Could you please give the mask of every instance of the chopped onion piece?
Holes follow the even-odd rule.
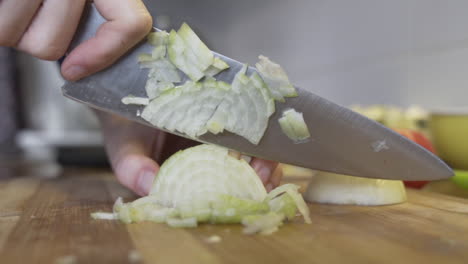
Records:
[[[282,213],[270,212],[266,214],[254,215],[247,216],[242,219],[242,223],[245,227],[243,231],[246,234],[252,234],[260,232],[259,234],[268,235],[278,230],[278,227],[282,225],[285,217]]]
[[[297,206],[295,201],[289,194],[285,193],[285,194],[279,196],[267,202],[271,211],[284,214],[287,219],[289,220],[293,219],[296,215],[297,210]]]
[[[206,240],[206,242],[211,243],[217,243],[221,242],[222,238],[220,236],[216,235],[213,235],[209,237]]]
[[[141,97],[137,97],[132,95],[128,95],[121,100],[123,104],[127,105],[131,104],[136,105],[148,105],[149,103],[149,98]]]
[[[173,30],[169,33],[168,52],[169,58],[174,65],[188,76],[194,81],[198,81],[205,75],[204,72],[213,64],[214,56],[210,49],[206,46],[186,23],[183,23],[179,30],[177,32]]]
[[[157,80],[155,81],[172,82],[176,83],[181,82],[181,78],[176,68],[169,60],[165,59],[161,59],[157,60],[146,62],[139,63],[141,68],[146,68],[150,69],[149,74],[148,72],[148,77]]]
[[[138,55],[138,62],[140,63],[144,63],[151,62],[155,60],[152,55],[152,54],[143,53]]]
[[[294,191],[291,189],[287,189],[286,192],[292,198],[296,204],[297,208],[302,215],[306,224],[311,224],[310,213],[309,208],[305,202],[302,196],[298,191]]]
[[[197,227],[197,219],[195,218],[186,218],[182,219],[172,218],[168,218],[166,222],[169,226],[177,228],[192,228]]]
[[[155,78],[149,78],[146,84],[145,88],[147,95],[149,99],[153,99],[157,97],[164,92],[171,89],[175,87],[173,83],[164,81],[159,81]]]
[[[302,143],[310,137],[310,133],[308,129],[307,125],[304,120],[302,112],[300,113],[293,109],[289,109],[284,112],[282,116],[278,121],[283,132],[292,140],[296,143]]]
[[[222,71],[229,68],[229,65],[218,57],[214,57],[213,64],[209,66],[209,68],[205,71],[205,75],[211,77],[216,75]]]
[[[102,220],[115,220],[119,219],[117,215],[113,213],[101,212],[95,212],[91,214],[91,216],[93,219]]]
[[[267,88],[262,79],[257,74],[253,74],[250,78],[246,76],[247,65],[245,65],[236,75],[233,81],[231,91],[227,93],[224,99],[217,108],[213,115],[207,122],[207,129],[212,133],[217,134],[226,130],[241,136],[247,139],[254,144],[258,144],[263,136],[268,125],[269,118],[274,111],[274,101],[269,95]]]
[[[149,43],[154,46],[158,46],[165,45],[168,43],[168,39],[169,35],[166,31],[161,31],[157,32],[153,32],[149,34],[147,38]]]
[[[325,172],[320,172],[312,178],[304,195],[307,201],[313,202],[337,204],[374,205],[383,205],[401,203],[406,201],[406,192],[402,181],[364,178]]]
[[[207,132],[206,124],[213,114],[218,106],[222,101],[226,93],[225,88],[219,88],[217,82],[213,83],[202,83],[186,82],[184,85],[176,87],[165,92],[155,99],[151,101],[149,105],[145,107],[141,115],[142,118],[154,125],[172,131],[176,130],[189,136],[195,138]]]
[[[262,201],[257,201],[249,199],[241,199],[234,196],[228,195],[220,195],[220,198],[213,201],[211,205],[212,209],[212,214],[210,220],[211,223],[237,223],[241,222],[242,218],[246,216],[254,214],[265,213],[269,211],[269,205]]]
[[[154,48],[151,54],[152,58],[155,60],[161,59],[165,58],[167,51],[167,47],[164,45],[160,46],[158,46]]]
[[[259,62],[256,63],[256,67],[261,76],[266,83],[274,99],[283,102],[285,97],[294,97],[298,95],[293,85],[291,84],[287,75],[280,65],[273,62],[267,57],[260,55],[259,58]]]

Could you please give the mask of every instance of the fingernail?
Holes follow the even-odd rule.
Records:
[[[266,187],[267,192],[271,192],[269,191],[273,190],[273,184],[272,183],[268,183],[266,186]]]
[[[257,172],[259,176],[263,183],[266,183],[270,177],[272,173],[271,169],[268,167],[260,167]]]
[[[150,190],[155,176],[155,172],[146,170],[139,174],[136,187],[139,194],[143,195],[147,195],[148,194]]]
[[[87,72],[85,68],[81,66],[75,65],[73,65],[64,70],[64,76],[71,80],[77,80],[85,76]]]

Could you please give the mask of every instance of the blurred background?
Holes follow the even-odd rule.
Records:
[[[155,19],[155,25],[162,29],[176,28],[184,21],[190,24],[211,49],[253,65],[261,53],[284,66],[295,84],[342,105],[394,105],[403,108],[416,105],[426,109],[467,106],[468,93],[468,31],[465,27],[468,23],[468,1],[458,0],[441,1],[437,0],[356,0],[350,1],[328,0],[255,0],[220,1],[210,0],[145,0],[147,5]],[[0,50],[0,100],[1,130],[0,135],[1,151],[3,155],[12,155],[20,150],[32,159],[48,159],[68,164],[85,165],[106,165],[98,123],[90,111],[85,107],[62,97],[60,87],[63,82],[56,62],[44,62],[4,48]]]

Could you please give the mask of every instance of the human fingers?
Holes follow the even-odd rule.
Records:
[[[95,0],[94,2],[99,12],[107,21],[99,28],[94,37],[84,42],[74,49],[67,57],[63,63],[61,68],[62,74],[66,79],[74,81],[101,70],[110,65],[137,43],[149,32],[152,26],[152,18],[141,0]]]

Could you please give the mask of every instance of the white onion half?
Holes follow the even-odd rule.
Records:
[[[364,178],[325,172],[319,172],[312,178],[304,195],[306,201],[313,202],[335,204],[361,205],[370,206],[394,204],[401,203],[406,201],[406,191],[402,181]]]

